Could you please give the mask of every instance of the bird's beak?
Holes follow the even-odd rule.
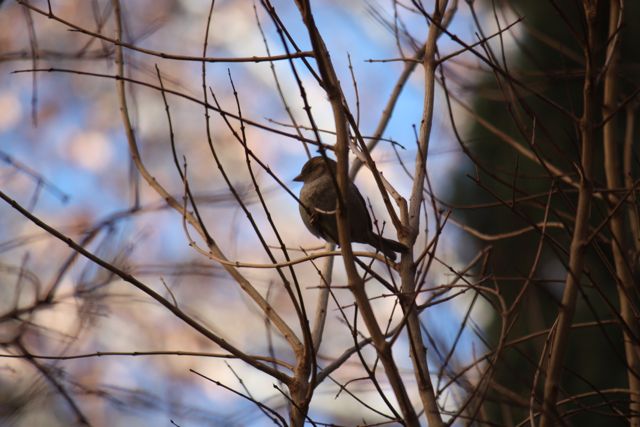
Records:
[[[304,177],[303,179],[302,174],[300,174],[294,178],[293,177],[293,181],[300,182],[304,182]]]

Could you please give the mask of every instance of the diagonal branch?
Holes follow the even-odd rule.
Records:
[[[131,155],[138,170],[147,183],[171,206],[183,216],[207,242],[210,251],[217,258],[226,260],[226,258],[214,240],[209,237],[198,220],[183,207],[151,174],[146,168],[141,158],[129,116],[124,81],[122,77],[124,73],[123,53],[121,46],[116,45],[116,60],[119,78],[115,81],[120,105],[120,110]],[[260,308],[263,312],[267,314],[272,322],[293,348],[297,348],[302,345],[293,331],[264,298],[238,270],[223,262],[223,268],[229,273],[242,289]],[[117,34],[116,39],[120,41],[122,30],[119,0],[113,0],[116,17]]]

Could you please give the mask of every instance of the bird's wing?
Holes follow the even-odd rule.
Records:
[[[373,230],[373,226],[371,218],[365,201],[355,184],[351,183],[351,188],[356,195],[357,201],[359,208],[356,212],[351,212],[352,218],[356,218],[360,220],[365,217],[366,221],[367,230]],[[360,218],[360,212],[363,212]]]

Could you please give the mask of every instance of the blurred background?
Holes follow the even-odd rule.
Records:
[[[513,110],[504,96],[504,82],[476,55],[466,51],[440,64],[428,161],[430,187],[422,233],[416,246],[421,251],[439,230],[433,209],[448,218],[423,283],[426,288],[440,288],[464,276],[464,292],[452,289],[421,313],[434,382],[443,410],[457,412],[489,363],[495,363],[492,383],[481,411],[485,425],[517,425],[528,416],[527,401],[541,385],[533,382],[548,330],[555,320],[566,274],[567,247],[575,193],[554,196],[551,221],[565,224],[548,230],[559,246],[545,244],[534,272],[530,270],[541,241],[536,233],[490,238],[546,219],[544,205],[549,188],[566,185],[504,142],[505,134],[527,148],[526,134],[534,128],[536,149],[574,180],[577,176],[573,163],[579,151],[575,124],[534,96],[525,96],[529,109]],[[182,218],[141,178],[131,160],[116,91],[115,28],[112,1],[51,0],[51,20],[47,1],[7,1],[0,8],[0,189],[34,215],[119,268],[131,274],[246,353],[293,361],[293,352],[220,264],[191,248]],[[216,357],[221,350],[140,291],[80,255],[3,202],[0,213],[0,424],[11,426],[66,426],[79,422],[74,404],[94,426],[258,426],[274,424],[254,403],[194,373],[202,374],[286,414],[287,401],[274,379],[238,360]],[[203,105],[203,70],[201,60],[211,2],[203,0],[122,0],[124,42],[152,51],[192,58],[175,59],[124,48],[130,114],[143,161],[153,177],[180,201],[185,190],[172,153],[172,130],[177,161],[186,174],[204,222],[229,261],[269,265],[271,261],[211,155]],[[574,2],[480,2],[460,2],[446,34],[437,41],[440,58],[464,48],[452,35],[469,44],[493,36],[476,51],[494,59],[525,83],[577,115],[582,111],[582,54],[578,43],[582,14]],[[324,0],[312,3],[315,18],[363,136],[373,135],[398,78],[425,39],[429,27],[412,2]],[[287,134],[314,138],[289,60],[254,62],[210,62],[205,64],[208,99],[214,94],[223,111],[244,116],[247,147],[296,195],[301,185],[292,181],[308,157],[304,144]],[[576,313],[576,322],[601,322],[573,333],[562,388],[566,395],[625,387],[627,376],[620,327],[615,325],[617,304],[607,248],[588,252],[588,275]],[[245,150],[233,134],[241,131],[240,123],[210,111],[210,135],[230,182],[270,246],[279,247],[270,219],[294,255],[323,246],[301,223],[296,199],[253,161],[255,178],[271,214],[263,210],[245,160]],[[272,20],[258,2],[219,0],[213,8],[206,55],[222,59],[286,53]],[[383,137],[371,154],[381,172],[404,197],[410,193],[416,150],[416,134],[422,115],[425,80],[419,64],[401,93]],[[311,403],[310,417],[319,423],[343,425],[381,424],[385,419],[367,406],[381,407],[380,395],[363,377],[359,359],[353,356],[319,386]],[[332,284],[338,287],[331,302],[318,362],[326,367],[354,343],[338,307],[355,316],[341,261],[337,257]],[[299,58],[293,60],[324,144],[334,144],[333,117],[325,92]],[[271,269],[240,269],[297,333],[297,318],[278,275]],[[625,25],[620,50],[620,92],[631,93],[637,88],[638,29]],[[628,425],[620,414],[627,401],[614,397],[595,412],[584,410],[592,401],[573,403],[582,410],[569,420],[576,425]],[[372,174],[365,168],[355,179],[388,237],[396,238]],[[273,1],[275,9],[301,50],[311,50],[305,28],[293,2]],[[366,286],[377,316],[385,322],[403,317],[383,286],[372,280]],[[306,306],[314,308],[321,282],[312,262],[295,265]],[[528,278],[530,282],[507,334],[503,307],[470,284],[486,286],[512,305]],[[410,388],[415,387],[405,335],[394,344],[394,356]],[[513,208],[496,201],[543,194]],[[604,206],[594,208],[594,227],[608,215]],[[168,94],[171,130],[157,72]],[[607,40],[607,18],[599,21],[600,40]],[[497,360],[484,357],[511,340]],[[637,4],[627,2],[626,16],[638,16]],[[373,364],[376,352],[365,347],[361,355]],[[604,182],[602,167],[597,166],[597,183]],[[602,16],[608,15],[607,2],[601,2]],[[428,292],[417,303],[432,301]]]

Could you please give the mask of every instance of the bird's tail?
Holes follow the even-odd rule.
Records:
[[[396,252],[400,253],[404,253],[408,251],[408,248],[404,245],[394,240],[385,238],[381,236],[372,232],[367,243],[381,251],[388,258],[395,261],[396,257]]]

